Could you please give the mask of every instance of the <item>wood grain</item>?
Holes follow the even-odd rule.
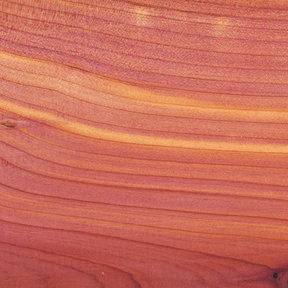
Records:
[[[208,0],[184,1],[136,0],[130,1],[78,0],[1,0],[0,5],[0,287],[39,288],[53,287],[150,288],[172,287],[223,288],[265,288],[288,287],[288,28],[288,2],[283,0]]]

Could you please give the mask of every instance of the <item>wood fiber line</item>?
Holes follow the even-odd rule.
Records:
[[[283,0],[188,0],[163,1],[157,0],[96,0],[2,0],[0,4],[0,288],[85,287],[118,288],[281,288],[288,287],[288,40],[288,3]]]

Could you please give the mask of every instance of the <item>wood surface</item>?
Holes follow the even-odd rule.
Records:
[[[288,287],[288,120],[288,2],[284,0],[130,0],[0,0],[0,288],[76,288],[81,287],[122,288],[267,288]]]

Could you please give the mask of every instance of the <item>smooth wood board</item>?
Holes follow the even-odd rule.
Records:
[[[288,287],[288,135],[288,2],[284,0],[130,0],[0,0],[0,288],[97,288],[267,288]]]

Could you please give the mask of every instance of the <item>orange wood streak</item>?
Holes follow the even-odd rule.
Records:
[[[134,0],[130,1],[54,0],[1,0],[0,5],[0,287],[35,288],[41,287],[158,288],[162,287],[233,288],[267,288],[288,287],[288,81],[288,1],[204,0],[186,1]]]

